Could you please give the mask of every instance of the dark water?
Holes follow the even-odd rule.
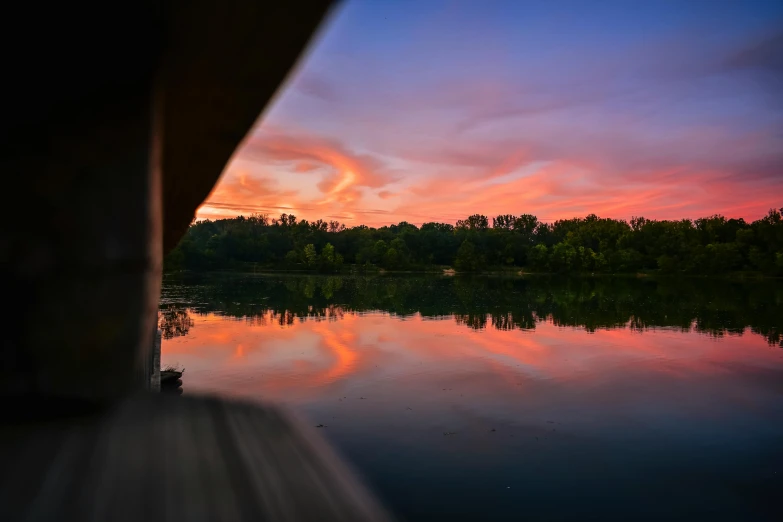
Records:
[[[783,520],[783,283],[767,281],[744,283],[701,280],[413,277],[322,277],[273,275],[166,278],[162,298],[163,363],[185,366],[184,393],[199,391],[285,402],[309,419],[355,467],[402,520]]]

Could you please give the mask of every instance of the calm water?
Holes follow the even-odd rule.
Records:
[[[698,280],[517,278],[403,277],[325,277],[273,275],[166,278],[160,312],[164,329],[163,364],[185,366],[184,390],[286,402],[320,430],[402,520],[662,520],[783,520],[783,284],[777,282],[734,283]]]

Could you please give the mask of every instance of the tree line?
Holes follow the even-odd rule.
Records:
[[[179,244],[165,259],[165,270],[265,269],[307,270],[323,272],[340,272],[346,264],[362,269],[417,270],[447,266],[465,272],[518,268],[541,272],[594,273],[621,273],[651,271],[673,274],[719,274],[740,271],[750,271],[772,276],[783,276],[783,213],[782,209],[772,209],[763,217],[753,222],[716,215],[699,219],[657,220],[635,217],[629,221],[589,216],[546,223],[531,215],[500,215],[493,218],[476,214],[452,224],[430,222],[418,227],[407,222],[376,228],[361,225],[349,228],[335,221],[308,221],[289,214],[274,218],[264,215],[240,216],[231,219],[205,220],[193,223]]]

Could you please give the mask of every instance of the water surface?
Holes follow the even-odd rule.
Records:
[[[768,281],[744,283],[707,280],[413,277],[329,277],[264,275],[167,277],[162,296],[163,364],[185,366],[184,393],[201,392],[285,402],[319,428],[402,520],[655,520],[665,519],[775,520],[781,515],[779,496],[783,482],[783,284]]]

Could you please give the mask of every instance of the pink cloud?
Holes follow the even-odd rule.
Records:
[[[304,163],[314,168],[325,167],[331,171],[323,177],[320,187],[323,193],[338,192],[354,187],[380,188],[395,180],[395,175],[376,156],[354,152],[336,140],[304,133],[295,133],[281,129],[261,126],[247,141],[239,151],[238,158],[260,161],[266,164],[300,165]]]
[[[225,175],[196,215],[200,218],[232,217],[238,214],[290,212],[310,220],[337,215],[349,222],[357,220],[359,216],[383,213],[384,209],[365,209],[362,203],[366,189],[382,188],[397,179],[397,174],[374,155],[354,152],[336,140],[269,126],[256,130],[238,152],[235,163],[229,166]],[[240,163],[248,168],[241,170],[231,167]],[[272,172],[285,176],[276,178]],[[301,184],[294,181],[300,176]],[[319,178],[314,182],[313,175]]]
[[[254,176],[245,171],[227,173],[197,212],[197,218],[202,219],[206,218],[215,219],[254,214],[254,213],[276,215],[283,212],[288,212],[294,208],[306,208],[308,204],[299,199],[297,191],[288,189],[282,189],[276,180],[261,176]]]
[[[294,171],[298,173],[303,173],[312,171],[318,169],[318,166],[312,163],[306,162],[298,162],[294,167]]]
[[[718,176],[714,173],[684,169],[677,171],[660,171],[660,178],[630,183],[613,183],[568,162],[554,162],[527,176],[477,189],[472,185],[448,178],[428,180],[421,185],[412,187],[404,203],[393,209],[393,215],[414,222],[421,222],[433,220],[454,221],[477,211],[486,215],[531,213],[547,221],[596,213],[601,216],[628,219],[633,216],[664,219],[696,218],[717,213],[749,219],[761,217],[769,208],[779,204],[779,196],[762,186],[745,187],[735,180],[714,181]]]

